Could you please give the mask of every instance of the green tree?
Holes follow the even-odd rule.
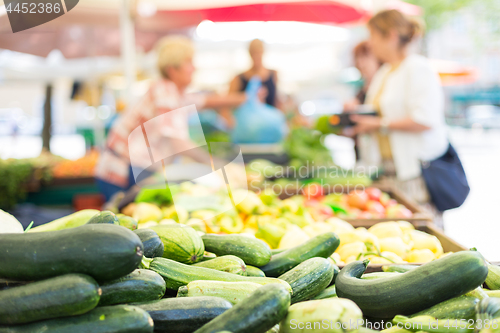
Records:
[[[478,2],[478,0],[409,0],[404,0],[407,2],[419,6],[423,9],[423,16],[426,26],[426,31],[431,31],[440,28],[452,15],[456,11],[473,3]],[[479,0],[489,2],[492,0]]]

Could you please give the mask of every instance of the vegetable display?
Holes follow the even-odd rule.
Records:
[[[181,333],[281,333],[298,332],[373,333],[367,319],[394,324],[393,328],[383,329],[384,333],[426,332],[431,333],[471,333],[475,328],[481,333],[497,333],[500,322],[500,298],[499,267],[489,263],[475,250],[445,253],[437,237],[416,230],[412,224],[403,221],[379,222],[368,228],[355,228],[347,222],[334,217],[320,222],[299,220],[301,205],[292,199],[282,200],[280,211],[287,210],[287,218],[275,218],[270,211],[259,213],[259,203],[274,198],[254,195],[239,204],[238,212],[224,215],[232,221],[214,225],[214,220],[220,217],[197,211],[197,221],[188,213],[157,206],[153,209],[146,203],[123,223],[112,212],[82,211],[27,232],[0,233],[0,333],[143,333],[158,332]],[[220,233],[235,227],[235,221],[243,221],[245,229],[256,223],[256,233]],[[384,264],[382,272],[366,272],[370,261]],[[149,223],[152,217],[160,220]],[[218,228],[219,234],[211,233]]]

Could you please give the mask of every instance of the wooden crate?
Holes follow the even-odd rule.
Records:
[[[424,220],[416,221],[416,220],[412,222],[416,229],[427,233],[436,236],[441,243],[443,248],[443,252],[456,252],[468,250],[467,248],[445,235],[442,230],[434,226],[434,224],[428,221]],[[369,264],[367,268],[366,272],[381,272],[384,265],[380,264]],[[374,223],[369,222],[364,224],[359,221],[353,226],[359,227],[363,227],[367,228],[371,227]],[[415,265],[421,265],[418,263],[409,263]],[[344,266],[338,266],[341,268]]]

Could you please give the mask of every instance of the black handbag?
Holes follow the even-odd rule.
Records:
[[[464,202],[469,194],[470,190],[464,169],[457,153],[450,143],[447,152],[442,156],[430,162],[422,162],[422,175],[424,179],[431,197],[431,200],[436,207],[441,212],[461,206]]]

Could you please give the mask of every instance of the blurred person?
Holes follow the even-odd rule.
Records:
[[[409,54],[408,49],[410,43],[423,31],[418,21],[408,18],[396,10],[387,10],[379,13],[370,19],[368,26],[370,34],[369,45],[374,55],[384,63],[373,78],[367,92],[366,103],[379,113],[379,117],[354,115],[350,117],[356,124],[352,129],[351,135],[360,134],[359,143],[361,159],[365,164],[382,166],[384,178],[415,201],[432,209],[430,194],[422,174],[422,163],[430,163],[443,157],[451,148],[447,136],[444,112],[444,96],[438,75],[431,67],[428,60],[421,55]],[[440,214],[434,208],[433,213]]]
[[[230,82],[229,93],[240,92],[245,91],[250,80],[252,78],[256,76],[260,78],[262,85],[259,95],[263,102],[271,106],[279,108],[278,104],[277,89],[277,72],[266,68],[263,63],[263,57],[265,49],[264,43],[260,39],[255,39],[250,42],[248,50],[252,61],[252,67],[243,73],[239,74]],[[234,126],[234,119],[231,112],[227,109],[220,113],[227,121],[229,126]]]
[[[194,93],[190,94],[186,93],[186,88],[190,85],[195,69],[193,65],[194,48],[191,40],[182,36],[169,36],[158,42],[157,49],[158,56],[157,66],[162,78],[153,82],[147,92],[135,106],[125,111],[114,123],[109,133],[105,148],[102,153],[96,169],[97,186],[108,201],[114,193],[127,190],[135,184],[130,155],[134,154],[134,160],[138,160],[138,156],[145,156],[145,160],[150,160],[147,152],[142,149],[129,146],[129,137],[133,130],[150,120],[161,115],[185,106],[195,105],[197,110],[205,108],[236,107],[246,100],[246,95],[242,93],[232,93],[225,96],[214,95],[206,95]],[[188,150],[194,146],[189,139],[188,118],[174,111],[173,117],[167,117],[171,123],[162,123],[157,126],[154,133],[147,132],[149,147],[161,147],[162,151],[183,150]],[[196,159],[202,156],[189,156]],[[172,133],[171,128],[176,128]],[[180,145],[184,149],[179,149]]]
[[[382,63],[372,52],[368,41],[363,41],[357,44],[353,50],[353,58],[355,66],[359,71],[363,80],[363,85],[360,89],[356,95],[354,99],[348,102],[344,106],[344,111],[351,111],[355,110],[357,106],[365,103],[366,94],[373,78],[376,73],[382,64]]]

